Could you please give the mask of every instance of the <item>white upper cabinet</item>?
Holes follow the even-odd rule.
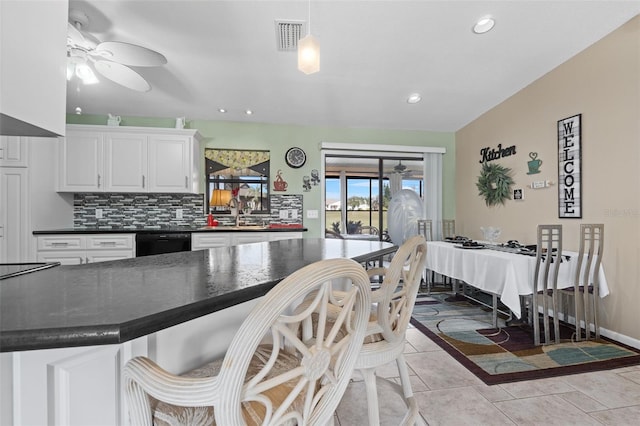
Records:
[[[94,126],[85,125],[68,125],[67,136],[60,139],[58,192],[156,192],[179,193],[199,193],[199,164],[200,160],[199,135],[196,130],[185,130],[157,128]]]
[[[89,192],[102,191],[104,179],[103,154],[103,134],[99,132],[85,131],[75,131],[71,132],[67,129],[67,137],[60,139],[59,162],[59,191],[80,192]]]
[[[1,1],[0,3],[0,85],[0,130],[2,135],[17,136],[51,136],[64,135],[65,129],[66,94],[66,48],[68,13],[68,0],[44,1]]]
[[[109,133],[105,135],[105,183],[104,190],[108,192],[143,192],[147,191],[148,158],[147,151],[147,142],[148,138],[145,134]]]
[[[13,167],[27,167],[27,137],[11,136],[0,136],[0,166]]]
[[[150,184],[149,191],[154,192],[197,192],[193,187],[193,182],[190,175],[192,169],[191,164],[194,158],[194,154],[191,148],[190,138],[178,135],[154,135],[150,136],[149,151],[149,164]],[[197,161],[199,156],[195,156]]]

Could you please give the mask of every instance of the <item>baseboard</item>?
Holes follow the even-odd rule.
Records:
[[[640,340],[630,337],[620,333],[616,332],[600,327],[600,331],[601,335],[611,339],[628,346],[638,349],[640,349]]]
[[[640,349],[640,340],[636,339],[620,333],[601,327],[600,328],[600,335],[608,338],[625,345],[638,349]],[[566,322],[570,324],[575,324],[575,317],[569,315]],[[563,312],[558,316],[561,321],[565,320]],[[593,333],[595,330],[594,325],[590,323],[590,328]],[[584,322],[581,321],[581,327],[584,328]],[[552,316],[552,311],[550,311],[550,315]]]

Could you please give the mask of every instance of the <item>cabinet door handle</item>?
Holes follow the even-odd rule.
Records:
[[[101,176],[99,173],[97,176],[97,187],[100,188],[101,184]]]
[[[116,244],[116,242],[114,241],[103,241],[98,244],[101,246],[115,246]]]
[[[80,264],[83,264],[83,258],[81,257],[78,259],[80,260]]]
[[[145,188],[145,177],[143,174],[142,179],[142,188]]]
[[[185,188],[188,189],[188,176],[185,176]]]
[[[64,247],[68,246],[68,243],[66,242],[52,242],[51,245],[55,247]]]
[[[0,148],[0,159],[4,159],[4,148]]]

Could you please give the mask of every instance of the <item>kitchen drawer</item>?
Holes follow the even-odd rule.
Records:
[[[191,243],[192,251],[205,249],[217,247],[225,247],[230,245],[230,239],[231,237],[229,233],[224,233],[224,234],[211,232],[213,233],[192,233],[192,239]]]
[[[57,236],[53,235],[51,236],[41,236],[37,238],[37,246],[38,250],[84,250],[86,247],[85,243],[86,241],[84,236],[80,235],[76,236],[66,235],[61,235]]]
[[[88,235],[86,238],[86,249],[90,250],[101,249],[99,250],[110,249],[133,249],[134,245],[134,234],[126,234],[124,235]]]
[[[269,241],[275,241],[293,239],[301,239],[302,237],[302,232],[273,232],[269,233]]]
[[[38,252],[37,257],[37,262],[58,262],[63,265],[77,265],[86,263],[86,252],[82,250],[80,251],[69,250],[67,251],[44,251]]]

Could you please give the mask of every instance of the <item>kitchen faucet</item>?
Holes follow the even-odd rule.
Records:
[[[240,202],[234,197],[232,197],[228,204],[231,210],[231,213],[236,215],[235,216],[235,226],[239,228],[240,218]],[[234,209],[235,209],[235,213],[234,214]]]

